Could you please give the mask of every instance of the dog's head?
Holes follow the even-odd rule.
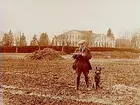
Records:
[[[100,67],[96,67],[95,74],[101,74],[101,72],[102,68]]]

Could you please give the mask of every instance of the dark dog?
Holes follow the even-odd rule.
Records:
[[[98,88],[100,88],[100,83],[101,71],[101,67],[96,67],[94,78],[95,82],[93,84],[93,89],[94,87],[97,91]]]

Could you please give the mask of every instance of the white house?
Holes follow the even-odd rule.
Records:
[[[71,30],[69,31],[64,33],[60,35],[54,37],[52,41],[52,44],[58,46],[63,46],[61,45],[68,46],[78,46],[78,42],[82,39],[87,39],[87,36],[92,35],[92,31],[87,31],[75,30]]]
[[[102,34],[98,34],[92,33],[92,31],[91,30],[87,31],[77,30],[71,30],[69,31],[64,33],[60,35],[54,37],[52,41],[52,45],[59,46],[78,46],[78,44],[79,40],[83,39],[87,40],[89,48],[90,47],[115,47],[115,41],[114,36],[109,36]]]
[[[115,47],[115,39],[114,39],[103,34],[93,34],[93,46],[96,47]]]

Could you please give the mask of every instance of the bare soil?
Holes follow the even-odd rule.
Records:
[[[97,91],[95,89],[87,90],[83,75],[82,74],[80,86],[80,91],[76,91],[75,86],[76,88],[76,75],[75,71],[71,68],[72,66],[73,60],[70,55],[62,55],[66,59],[60,60],[50,60],[52,61],[44,60],[29,60],[23,59],[25,55],[21,54],[19,58],[15,59],[17,55],[13,55],[9,56],[3,54],[2,56],[6,59],[1,59],[1,69],[0,73],[1,77],[1,83],[2,83],[0,87],[2,96],[3,105],[140,105],[140,67],[140,60],[130,59],[94,59],[94,58],[90,60],[93,68],[89,73],[90,83],[90,87],[92,87],[94,80],[94,69],[97,65],[103,67],[101,77],[101,86],[102,88]]]

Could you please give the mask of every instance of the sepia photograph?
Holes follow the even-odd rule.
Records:
[[[0,105],[140,105],[140,0],[0,0]]]

